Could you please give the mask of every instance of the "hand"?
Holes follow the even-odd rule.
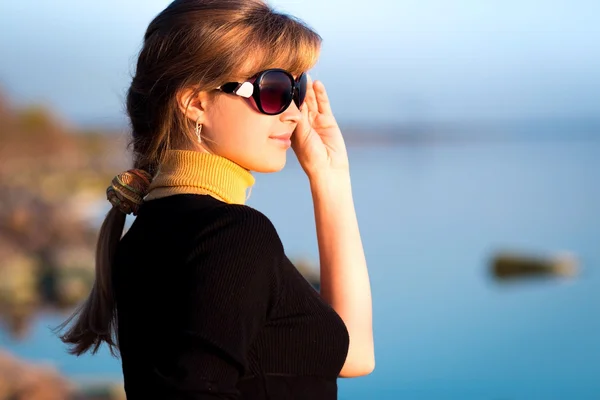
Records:
[[[349,164],[346,147],[339,127],[332,112],[328,97],[323,83],[319,81],[313,82],[309,75],[305,100],[301,108],[302,118],[298,124],[291,138],[292,142],[292,148],[309,179],[315,178],[320,174],[326,174],[332,171],[349,172]]]

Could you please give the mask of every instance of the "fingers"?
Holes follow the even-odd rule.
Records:
[[[308,93],[305,99],[305,101],[300,109],[302,117],[299,122],[292,136],[292,143],[300,143],[304,141],[307,135],[312,128],[312,121],[311,117],[316,113],[316,107],[313,112],[312,106],[308,104]],[[315,102],[317,102],[313,92],[312,96]]]
[[[313,81],[309,74],[307,77],[307,91],[304,103],[303,108],[308,108],[309,116],[314,117],[317,113],[322,114],[332,114],[332,111],[330,103],[324,84],[320,81]]]
[[[318,110],[319,114],[332,114],[331,106],[329,100],[328,96],[326,92],[325,87],[323,83],[319,81],[315,81],[313,85],[313,92],[315,96]]]
[[[305,96],[304,104],[308,109],[309,113],[314,114],[317,112],[318,108],[317,100],[315,94],[313,87],[313,83],[312,79],[309,74],[308,76],[307,83],[307,92]]]

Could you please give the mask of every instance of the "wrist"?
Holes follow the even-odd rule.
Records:
[[[312,192],[316,191],[329,190],[327,191],[342,189],[351,185],[349,170],[329,170],[313,174],[308,176]]]

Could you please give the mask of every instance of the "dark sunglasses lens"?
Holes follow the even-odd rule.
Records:
[[[291,101],[292,93],[292,83],[289,78],[284,72],[274,71],[264,75],[260,83],[260,99],[261,105],[264,111],[269,114],[275,114],[281,112],[288,106]]]
[[[304,102],[307,91],[308,78],[306,73],[303,73],[300,78],[297,84],[297,103],[298,108],[300,108]]]

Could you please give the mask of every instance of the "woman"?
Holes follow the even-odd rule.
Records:
[[[348,160],[343,138],[333,115],[323,83],[311,81],[306,72],[316,64],[322,38],[296,19],[276,12],[259,0],[175,0],[149,24],[127,99],[127,110],[131,121],[134,168],[116,176],[106,193],[113,206],[102,225],[97,250],[96,280],[88,301],[63,326],[76,319],[62,339],[76,356],[105,344],[121,355],[127,399],[337,399],[337,377],[363,376],[375,368],[369,281],[352,198]],[[285,166],[287,149],[291,146],[309,180],[313,198],[321,265],[321,290],[318,294],[290,263],[274,226],[264,214],[244,204],[254,180],[251,172],[277,172]],[[138,215],[131,227],[121,239],[127,213]]]

